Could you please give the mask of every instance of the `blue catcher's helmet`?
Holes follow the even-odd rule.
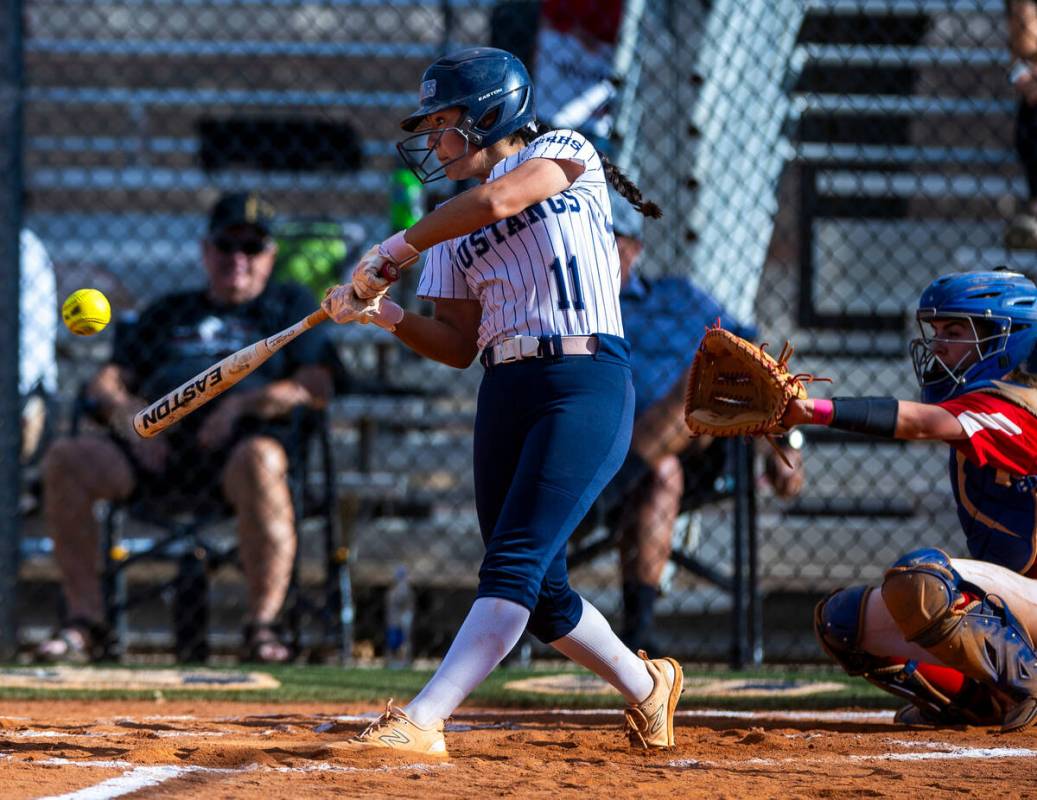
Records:
[[[911,342],[911,355],[923,402],[936,403],[989,384],[992,380],[999,379],[1018,366],[1026,364],[1037,342],[1037,285],[1024,275],[1003,269],[992,271],[947,274],[934,280],[923,292],[919,300],[917,318],[922,337]],[[961,320],[969,324],[972,334],[971,338],[954,340],[971,344],[972,348],[954,364],[948,363],[933,351],[933,345],[945,342],[925,326],[934,320]]]
[[[466,141],[465,152],[457,160],[467,154],[469,144],[479,147],[487,147],[525,127],[535,130],[535,110],[533,85],[525,66],[516,56],[504,50],[486,47],[477,47],[462,50],[439,59],[426,69],[422,77],[419,107],[400,123],[403,130],[413,132],[426,116],[453,107],[462,108],[462,116],[453,127],[423,131],[400,142],[397,147],[404,160],[423,183],[443,177],[446,164],[439,164],[431,169],[426,166],[438,141],[434,136],[453,130]]]

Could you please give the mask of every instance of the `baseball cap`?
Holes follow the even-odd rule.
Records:
[[[208,232],[212,234],[235,225],[252,225],[262,231],[264,235],[270,235],[275,215],[275,210],[272,204],[256,192],[237,192],[223,194],[211,209],[209,219]]]
[[[643,235],[643,215],[635,209],[631,203],[610,186],[608,191],[612,208],[614,234],[634,239],[641,240]]]

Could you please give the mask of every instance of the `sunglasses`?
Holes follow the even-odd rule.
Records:
[[[217,236],[210,240],[213,246],[223,254],[230,255],[240,252],[247,256],[255,256],[268,249],[270,243],[269,239],[257,237],[245,238],[240,238],[224,236]]]

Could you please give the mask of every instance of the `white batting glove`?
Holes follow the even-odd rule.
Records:
[[[384,293],[399,274],[399,270],[413,263],[420,255],[419,251],[406,242],[403,231],[399,231],[380,244],[369,249],[355,268],[352,275],[353,287],[359,297],[369,299]],[[387,271],[392,273],[387,276]]]
[[[333,287],[327,291],[321,303],[321,308],[328,313],[329,317],[337,323],[342,324],[353,322],[359,322],[365,324],[372,321],[372,317],[377,314],[381,298],[377,297],[365,300],[358,297],[352,285],[344,284]]]
[[[352,322],[363,324],[374,324],[392,333],[403,318],[405,312],[399,305],[384,295],[377,296],[370,300],[363,300],[357,297],[351,285],[339,285],[328,290],[321,306],[335,322],[342,324]]]
[[[369,299],[374,298],[387,291],[390,283],[382,274],[382,268],[390,262],[379,254],[379,245],[375,245],[368,250],[354,269],[351,277],[352,289],[358,298]]]

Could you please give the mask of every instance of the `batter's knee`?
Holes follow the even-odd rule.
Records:
[[[528,632],[546,645],[568,635],[578,624],[582,615],[582,598],[573,590],[567,586],[565,592],[549,597],[541,596],[536,606],[532,611],[527,627]]]
[[[907,641],[918,643],[922,648],[943,640],[949,633],[948,627],[957,623],[957,619],[949,613],[961,598],[961,577],[951,566],[949,557],[941,549],[925,548],[910,552],[896,561],[886,572],[881,591],[886,607]]]
[[[859,645],[862,638],[864,614],[872,587],[860,585],[837,590],[818,603],[814,612],[814,630],[819,642],[824,650],[851,675],[863,675],[869,673],[880,662],[875,657],[861,650]]]

